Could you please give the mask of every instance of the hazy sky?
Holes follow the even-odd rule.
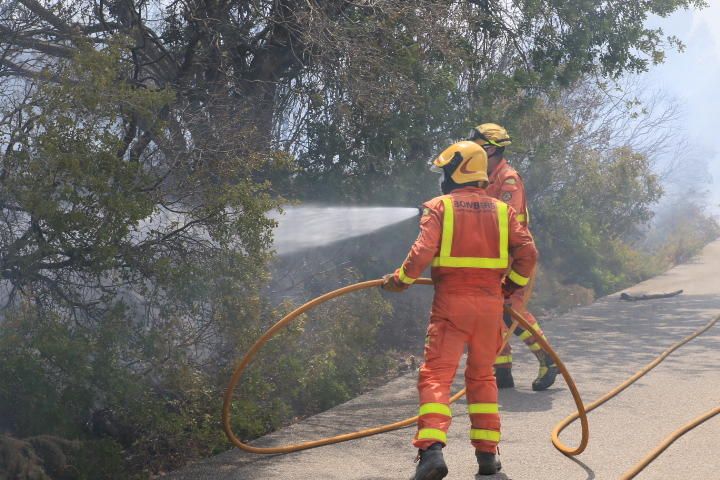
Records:
[[[651,20],[649,25],[662,27],[666,35],[674,35],[680,38],[687,47],[683,53],[668,52],[665,63],[655,67],[642,77],[650,87],[659,89],[676,98],[682,109],[681,134],[706,154],[713,183],[707,187],[712,191],[711,201],[715,212],[720,211],[717,207],[720,202],[720,0],[708,0],[709,7],[699,10],[681,11],[665,19],[657,18]]]

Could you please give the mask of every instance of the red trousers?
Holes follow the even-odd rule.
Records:
[[[468,352],[465,374],[468,408],[472,426],[470,434],[471,442],[477,450],[495,453],[500,439],[500,418],[498,410],[498,393],[493,371],[493,365],[501,344],[504,325],[502,319],[503,300],[500,294],[489,290],[467,293],[451,294],[436,292],[433,303],[430,322],[427,332],[424,356],[425,360],[419,371],[418,388],[420,400],[418,431],[413,441],[414,446],[423,450],[436,442],[447,444],[447,432],[452,419],[449,403],[450,389],[461,357],[467,344]]]

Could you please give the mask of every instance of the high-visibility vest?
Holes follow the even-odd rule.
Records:
[[[498,227],[499,234],[498,251],[496,257],[458,257],[452,255],[452,249],[455,220],[453,202],[452,198],[447,197],[442,199],[444,207],[443,225],[439,255],[432,260],[432,267],[469,268],[498,269],[509,268],[509,249],[508,245],[509,233],[508,223],[509,223],[508,205],[500,201],[494,202],[497,209]]]

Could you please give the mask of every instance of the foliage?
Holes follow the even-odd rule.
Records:
[[[79,331],[47,318],[40,318],[33,308],[27,307],[17,311],[10,311],[0,337],[0,354],[2,358],[0,393],[0,410],[8,428],[21,436],[32,436],[42,432],[64,437],[86,440],[82,447],[84,454],[75,456],[72,466],[81,478],[120,478],[125,467],[138,471],[157,471],[197,452],[205,452],[223,442],[217,427],[214,408],[219,408],[216,392],[208,391],[209,378],[187,363],[180,365],[157,366],[153,372],[136,371],[127,366],[130,337],[124,327],[122,317],[104,319],[100,329]]]
[[[91,317],[108,306],[108,295],[116,295],[118,287],[134,289],[139,294],[153,294],[144,284],[170,286],[172,278],[215,260],[231,256],[238,272],[242,270],[245,278],[262,273],[261,262],[268,245],[271,222],[262,216],[274,203],[266,193],[267,186],[247,179],[249,168],[246,160],[233,155],[205,159],[208,165],[195,158],[176,157],[171,168],[162,162],[162,151],[135,158],[118,127],[127,115],[147,124],[158,145],[172,141],[163,122],[156,122],[156,117],[173,99],[172,91],[137,89],[117,80],[125,66],[114,48],[105,52],[83,51],[63,70],[58,84],[40,85],[33,94],[33,101],[18,104],[7,121],[8,148],[3,156],[1,206],[5,224],[1,245],[2,276],[12,284],[11,296],[32,285],[32,295],[36,302],[78,310]],[[224,170],[223,182],[212,177],[213,168]],[[238,248],[231,251],[227,248],[231,243]]]
[[[173,3],[148,7],[142,2],[108,2],[98,6],[88,0],[63,0],[50,9],[32,0],[18,0],[19,6],[1,11],[3,56],[0,68],[15,78],[37,78],[44,68],[74,56],[84,44],[100,49],[119,36],[125,38],[123,57],[129,64],[122,77],[131,85],[142,88],[172,88],[177,98],[157,115],[166,122],[172,138],[161,145],[172,165],[175,155],[191,156],[194,149],[211,156],[223,149],[259,152],[276,147],[296,155],[300,163],[295,194],[361,200],[376,198],[395,174],[408,181],[417,178],[418,166],[451,137],[459,136],[478,119],[477,111],[488,112],[507,99],[536,97],[590,75],[617,77],[624,73],[638,73],[663,60],[663,50],[682,46],[678,39],[664,37],[662,30],[645,27],[648,15],[666,16],[679,9],[705,5],[701,0],[631,0],[560,2],[546,0],[514,1],[485,0],[440,2],[436,0],[320,1],[281,0]],[[139,155],[151,148],[152,128],[126,114],[123,139]],[[412,182],[399,196],[410,198],[420,185]],[[260,178],[283,179],[262,168]]]
[[[3,467],[2,478],[21,480],[61,480],[74,477],[74,470],[68,458],[68,454],[77,455],[79,445],[75,442],[70,442],[61,438],[46,435],[42,435],[20,440],[3,434],[0,438],[0,463]]]
[[[47,433],[66,438],[85,440],[83,448],[93,454],[76,458],[75,471],[80,478],[123,478],[126,470],[138,475],[165,470],[196,456],[209,454],[225,444],[216,417],[220,404],[218,369],[226,365],[230,339],[259,323],[262,304],[258,296],[258,281],[264,279],[272,223],[263,214],[279,201],[268,194],[269,185],[252,177],[253,172],[266,168],[284,168],[285,156],[247,153],[241,158],[236,150],[175,156],[169,166],[163,144],[173,142],[172,132],[159,115],[176,98],[170,89],[142,89],[123,82],[122,46],[113,45],[103,52],[86,48],[56,70],[54,81],[32,86],[29,97],[19,96],[3,122],[8,147],[3,150],[0,180],[0,208],[3,224],[0,236],[0,260],[4,306],[0,334],[0,409],[5,427],[21,438]],[[119,127],[129,118],[146,126],[152,148],[137,155]],[[223,300],[230,297],[243,299],[243,305],[230,324]],[[213,174],[216,168],[224,173],[222,179]]]
[[[373,384],[373,379],[384,375],[390,364],[379,340],[382,333],[380,326],[393,312],[377,291],[367,291],[324,304],[292,323],[284,332],[268,342],[246,373],[233,406],[234,429],[240,438],[250,438],[274,429],[299,416],[304,416],[327,409],[353,397]],[[344,272],[345,282],[351,283],[357,276]]]

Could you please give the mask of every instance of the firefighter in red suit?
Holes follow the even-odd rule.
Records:
[[[468,138],[481,146],[488,155],[489,184],[487,190],[488,195],[500,200],[513,207],[521,224],[528,226],[529,214],[523,179],[504,157],[505,147],[511,144],[511,139],[504,127],[493,123],[484,123],[474,128]],[[558,372],[557,367],[548,353],[543,350],[532,333],[518,327],[515,332],[537,358],[539,365],[538,375],[532,383],[532,389],[536,391],[546,390],[554,383]],[[531,290],[533,272],[530,284],[514,292],[508,302],[514,309],[522,314],[538,335],[547,340],[539,324],[527,307]],[[512,372],[512,350],[509,342],[495,361],[495,370],[498,388],[514,388]],[[504,319],[507,325],[511,325],[511,320],[507,314]]]
[[[504,298],[527,283],[535,267],[537,252],[531,235],[518,219],[514,208],[488,195],[487,156],[483,148],[471,141],[463,141],[448,147],[433,163],[433,169],[443,173],[442,195],[425,203],[420,221],[420,233],[401,267],[384,278],[383,289],[399,292],[409,287],[430,264],[435,291],[425,345],[424,362],[419,371],[418,388],[420,401],[418,427],[413,443],[420,451],[415,480],[432,480],[444,478],[448,472],[442,454],[452,417],[449,404],[450,388],[466,344],[468,349],[465,377],[468,407],[471,423],[470,439],[475,449],[480,474],[495,474],[502,467],[496,455],[500,434],[500,419],[497,400],[498,391],[493,373],[493,363],[499,351],[505,326],[502,319]]]

